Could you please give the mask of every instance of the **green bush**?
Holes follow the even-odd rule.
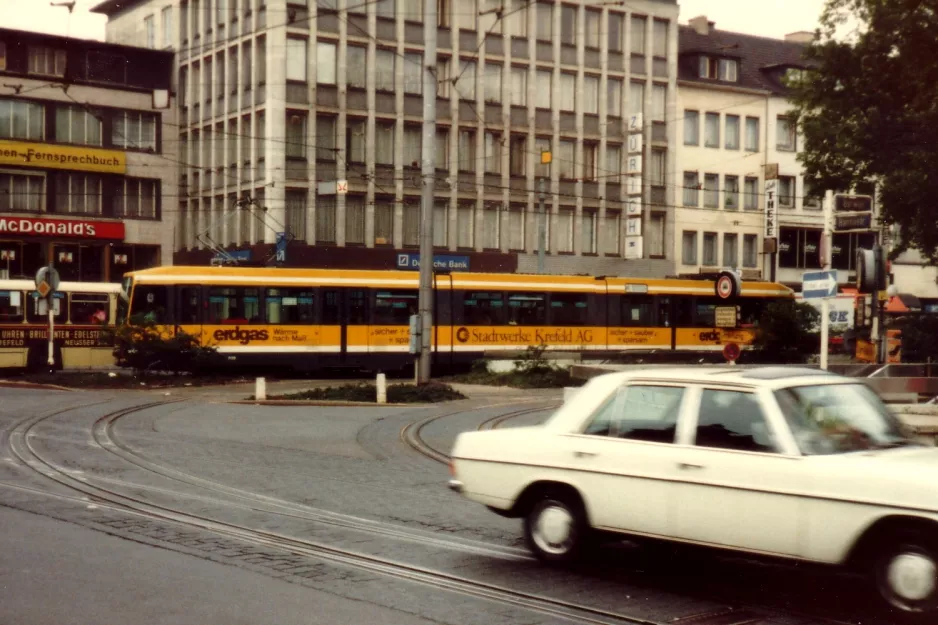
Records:
[[[818,330],[820,318],[819,311],[809,304],[790,300],[769,303],[763,310],[759,318],[754,345],[755,350],[748,359],[760,362],[780,364],[804,363],[819,352],[820,339]]]
[[[893,327],[897,327],[900,331],[901,339],[901,356],[903,362],[912,363],[921,363],[938,360],[938,316],[926,315],[915,315],[903,317],[897,320]]]
[[[362,383],[319,388],[284,395],[268,396],[272,400],[329,401],[347,401],[369,403],[375,403],[377,399],[377,391],[375,385]],[[432,382],[424,385],[417,386],[410,384],[395,384],[387,387],[387,399],[389,403],[434,403],[457,400],[467,398],[462,394],[446,384]]]
[[[196,373],[208,370],[220,363],[216,349],[200,345],[199,338],[181,331],[170,334],[155,323],[141,315],[133,317],[130,324],[119,326],[108,333],[115,347],[115,355],[118,366],[131,368],[138,373],[157,371],[177,373]]]

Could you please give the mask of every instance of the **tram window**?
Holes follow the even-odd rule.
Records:
[[[546,293],[519,293],[507,295],[507,312],[509,325],[534,326],[547,324]]]
[[[266,297],[267,323],[272,324],[282,324],[307,325],[315,323],[315,295],[313,290],[297,288],[274,288],[266,290]]]
[[[744,299],[739,302],[739,322],[741,327],[747,327],[758,326],[759,322],[765,303],[773,300]]]
[[[734,305],[732,303],[728,303],[715,297],[697,297],[695,305],[695,325],[705,327],[714,327],[716,323],[715,315],[715,311],[718,306],[722,307]]]
[[[201,323],[201,300],[199,287],[182,287],[177,290],[178,313],[176,323],[180,325],[197,325]]]
[[[662,297],[658,299],[658,325],[661,327],[671,327],[671,298],[667,297]]]
[[[372,325],[408,325],[410,316],[418,313],[418,292],[411,290],[402,290],[386,291],[382,290],[375,293],[375,307]]]
[[[94,324],[99,325],[107,322],[109,315],[109,295],[100,293],[85,293],[75,292],[70,294],[69,313],[69,318],[72,324]]]
[[[48,322],[48,314],[40,314],[39,309],[39,303],[40,301],[38,297],[30,297],[30,301],[27,307],[27,321],[30,323],[42,323],[44,324]],[[54,296],[57,308],[54,314],[54,321],[61,324],[65,322],[67,311],[66,297],[64,292],[56,292]]]
[[[622,326],[646,327],[653,325],[653,301],[651,297],[647,296],[624,296],[622,299]]]
[[[335,325],[339,324],[341,307],[341,292],[337,290],[324,290],[322,300],[322,323],[325,325]]]
[[[677,327],[693,327],[693,303],[691,298],[685,297],[674,298],[675,321],[674,325]]]
[[[144,321],[158,324],[169,322],[168,307],[168,287],[164,286],[137,284],[133,291],[131,306],[131,315],[135,320],[140,319]]]
[[[506,317],[502,292],[466,292],[462,294],[463,318],[463,323],[467,325],[480,325],[484,326],[501,325],[506,324]]]
[[[367,291],[363,289],[352,289],[348,291],[348,311],[346,323],[352,325],[368,325]]]
[[[23,297],[23,293],[19,291],[0,291],[0,321],[7,323],[16,322],[22,322],[24,316]]]
[[[208,324],[256,324],[263,323],[260,306],[260,290],[256,288],[232,287],[214,287],[209,289]]]
[[[550,299],[550,325],[559,326],[582,326],[588,323],[588,293],[553,293]]]

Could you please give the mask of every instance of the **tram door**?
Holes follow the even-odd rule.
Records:
[[[176,333],[182,331],[200,339],[200,344],[205,345],[202,335],[203,314],[202,286],[176,286],[176,303],[175,326]]]
[[[368,289],[353,288],[349,289],[323,289],[322,304],[322,346],[333,349],[342,363],[350,360],[349,354],[366,354],[368,347],[367,338],[368,322],[367,301]]]

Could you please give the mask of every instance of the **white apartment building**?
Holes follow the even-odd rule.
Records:
[[[419,229],[423,45],[422,0],[105,0],[93,10],[108,15],[107,40],[141,42],[175,51],[178,136],[184,166],[178,211],[176,263],[207,264],[215,253],[196,239],[203,232],[227,251],[258,260],[268,258],[280,231],[288,233],[287,266],[395,268],[417,250]],[[677,105],[678,6],[675,0],[632,0],[625,4],[587,0],[440,0],[438,21],[437,170],[434,239],[439,254],[458,255],[472,271],[532,271],[536,268],[538,179],[547,178],[548,272],[659,276],[674,272],[674,206],[676,201],[675,150],[681,118]],[[640,184],[627,188],[628,118],[642,114],[641,161],[630,160]],[[642,236],[641,258],[626,259],[627,234]],[[627,219],[627,199],[635,195],[640,229]],[[234,208],[242,197],[252,197],[264,210]],[[550,166],[540,164],[545,149],[554,155]]]

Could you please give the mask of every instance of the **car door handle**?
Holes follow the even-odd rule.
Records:
[[[703,465],[694,464],[686,463],[678,463],[678,467],[682,470],[701,470],[705,468]]]
[[[578,451],[574,451],[574,456],[578,458],[593,457],[599,456],[598,455],[598,454],[594,452]]]

